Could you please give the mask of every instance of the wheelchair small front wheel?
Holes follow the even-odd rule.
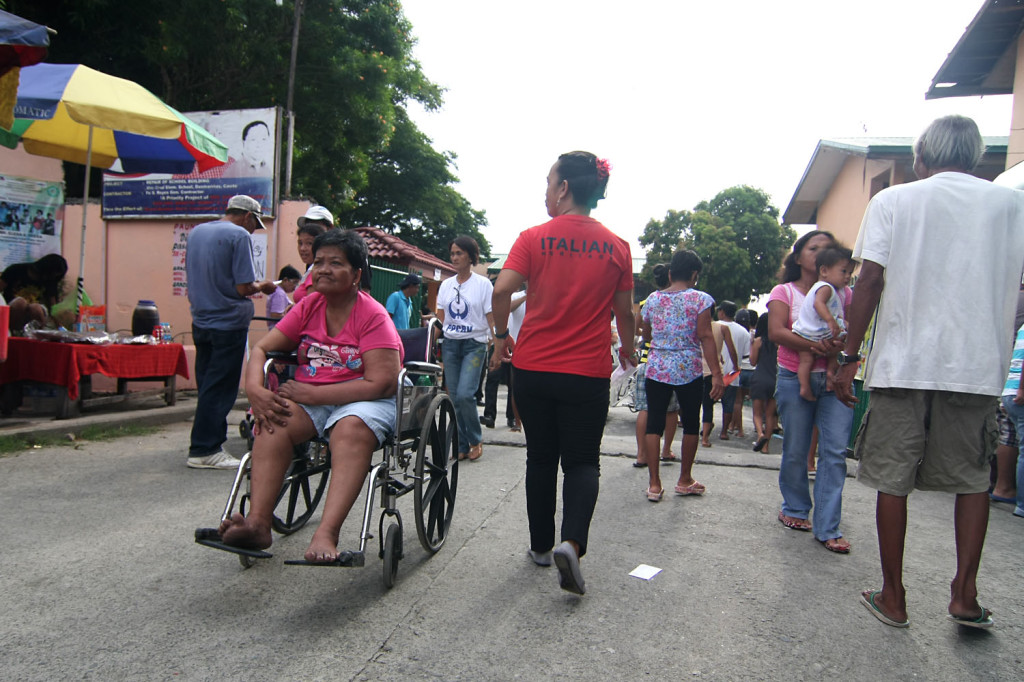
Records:
[[[272,518],[272,527],[278,533],[288,535],[302,528],[315,512],[327,485],[330,469],[329,461],[323,464],[314,464],[308,457],[306,451],[302,450],[296,452],[287,472]],[[297,448],[306,448],[305,443]]]
[[[399,525],[395,523],[391,523],[386,532],[383,551],[383,580],[385,587],[389,589],[394,586],[396,579],[399,561],[402,556],[402,542],[401,531]]]
[[[434,398],[427,412],[419,440],[415,463],[414,510],[418,537],[423,548],[432,554],[439,550],[447,537],[452,518],[457,488],[458,468],[457,450],[458,442],[456,419],[453,403],[447,394],[441,393]]]

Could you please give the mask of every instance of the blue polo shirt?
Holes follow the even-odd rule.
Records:
[[[409,328],[409,324],[412,305],[411,299],[404,295],[401,290],[397,290],[388,297],[385,307],[395,324],[396,328],[400,330]]]

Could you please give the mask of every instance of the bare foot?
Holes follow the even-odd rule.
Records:
[[[337,549],[338,539],[337,535],[333,536],[328,532],[318,529],[314,534],[310,544],[305,552],[304,557],[309,563],[331,563],[335,561],[339,554]]]
[[[263,526],[254,522],[238,513],[234,513],[229,519],[222,521],[219,528],[222,542],[228,545],[246,549],[261,550],[269,548],[273,544],[270,526]]]
[[[704,447],[708,448],[712,447],[712,443],[710,441],[706,440],[702,440],[701,443],[702,447]]]

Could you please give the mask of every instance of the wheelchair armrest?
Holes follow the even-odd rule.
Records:
[[[267,359],[270,360],[289,362],[297,364],[298,360],[296,351],[267,351],[266,354]]]
[[[408,373],[419,374],[430,374],[439,375],[442,371],[441,366],[433,363],[410,361],[404,363],[404,367]]]

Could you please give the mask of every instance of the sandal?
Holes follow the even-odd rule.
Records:
[[[831,538],[826,540],[819,540],[823,547],[829,551],[840,554],[849,554],[851,550],[851,545],[847,542],[844,544],[839,544],[839,541],[843,538]]]
[[[464,460],[468,458],[468,453],[463,452],[459,452],[461,453],[458,453],[457,458],[459,461]]]
[[[676,485],[674,489],[676,495],[680,496],[703,495],[706,491],[706,487],[698,482],[694,481],[693,483],[687,486]]]
[[[482,443],[478,443],[478,444],[471,447],[469,452],[467,456],[470,461],[475,461],[479,459],[482,455],[483,449]]]
[[[790,529],[808,532],[812,530],[811,524],[805,519],[801,519],[794,517],[786,517],[780,510],[778,517],[779,522]]]
[[[768,444],[769,439],[766,437],[760,437],[753,446],[753,451],[757,452],[761,452],[764,447]]]
[[[661,456],[660,459],[661,462],[676,462],[679,458],[674,455],[670,453],[670,454]]]
[[[646,462],[633,461],[632,466],[635,468],[645,468],[648,466]]]
[[[664,493],[663,487],[658,493],[652,492],[651,488],[647,488],[645,492],[648,501],[653,502],[659,502],[662,500]]]

